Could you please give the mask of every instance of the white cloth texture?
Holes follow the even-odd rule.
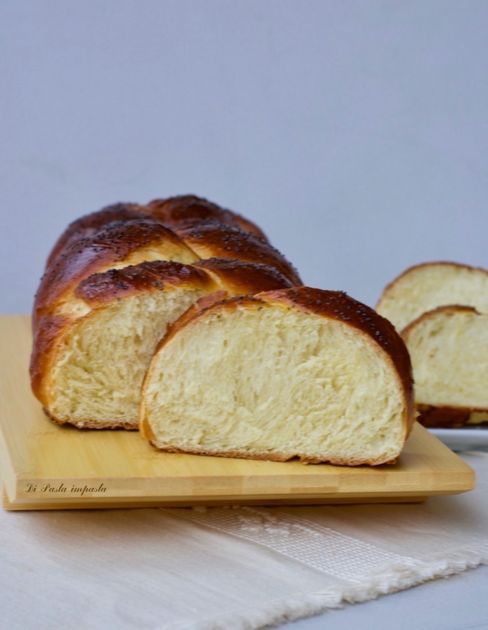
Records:
[[[477,472],[477,490],[457,496],[432,498],[423,504],[386,504],[265,508],[260,506],[198,509],[141,509],[0,513],[0,601],[3,627],[11,629],[102,628],[166,630],[252,629],[275,625],[350,603],[364,601],[439,577],[444,577],[488,562],[488,453],[465,453],[464,458]]]

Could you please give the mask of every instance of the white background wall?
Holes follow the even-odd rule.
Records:
[[[117,200],[141,200],[193,191],[249,215],[264,227],[276,245],[294,261],[310,285],[340,289],[373,304],[383,285],[407,265],[429,259],[453,259],[486,266],[488,233],[488,1],[274,0],[88,0],[81,2],[46,0],[3,0],[0,5],[0,311],[28,311],[46,254],[59,232],[75,217]]]

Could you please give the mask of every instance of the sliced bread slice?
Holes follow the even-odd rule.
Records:
[[[94,274],[85,279],[75,288],[71,303],[76,302],[79,308],[68,311],[43,314],[37,323],[31,363],[31,375],[33,391],[53,420],[61,424],[69,423],[81,428],[116,428],[137,429],[142,381],[157,343],[165,333],[168,326],[199,298],[215,293],[221,297],[291,286],[289,282],[276,270],[265,266],[226,260],[202,261],[201,267],[164,261],[155,261]]]
[[[302,287],[262,293],[256,296],[226,300],[204,307],[195,306],[178,320],[160,344],[145,379],[141,409],[141,432],[156,448],[167,451],[283,461],[295,458],[312,463],[325,462],[350,465],[377,465],[396,460],[413,423],[413,398],[410,360],[405,345],[390,323],[368,307],[342,293]]]
[[[386,287],[376,307],[377,312],[390,320],[400,332],[411,322],[424,313],[440,306],[455,304],[471,306],[482,312],[488,313],[488,270],[452,262],[430,262],[414,266],[406,270]]]
[[[415,394],[417,407],[420,413],[420,421],[427,426],[451,426],[476,425],[488,423],[488,314],[481,314],[470,306],[448,305],[426,312],[407,326],[402,333],[411,356],[415,378]]]

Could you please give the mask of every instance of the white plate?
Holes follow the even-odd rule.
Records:
[[[429,429],[432,433],[454,451],[479,450],[488,450],[488,427],[482,428],[438,429]]]

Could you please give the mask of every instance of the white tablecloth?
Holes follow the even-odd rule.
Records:
[[[0,585],[1,627],[29,629],[81,628],[162,629],[256,628],[309,615],[350,602],[364,601],[429,580],[453,574],[488,562],[488,453],[469,453],[464,457],[477,471],[477,490],[454,497],[432,498],[424,504],[274,508],[149,509],[133,510],[0,513]]]

